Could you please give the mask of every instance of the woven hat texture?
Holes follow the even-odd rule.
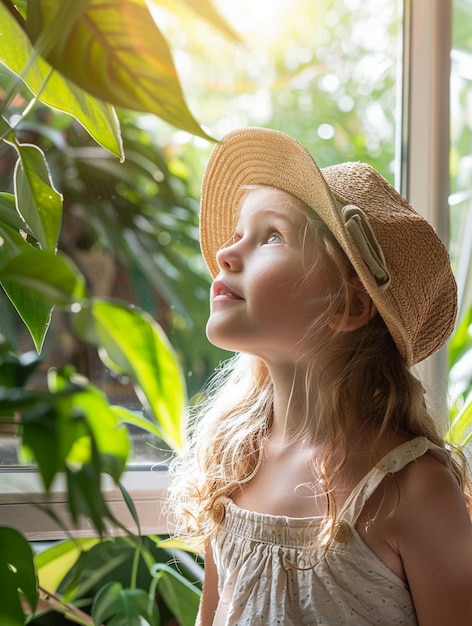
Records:
[[[243,185],[268,185],[290,193],[303,201],[320,216],[332,232],[350,260],[356,272],[389,329],[400,353],[409,366],[418,363],[438,350],[447,340],[453,330],[457,308],[457,293],[448,253],[435,231],[381,175],[368,165],[355,162],[331,166],[320,170],[310,153],[299,142],[279,131],[260,128],[248,128],[230,132],[215,148],[210,158],[203,178],[201,199],[200,240],[203,257],[213,277],[219,272],[215,254],[231,238],[236,221]]]

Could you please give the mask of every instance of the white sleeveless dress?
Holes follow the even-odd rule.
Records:
[[[241,509],[228,498],[221,499],[225,512],[224,518],[212,540],[212,547],[219,580],[219,602],[213,626],[335,626],[339,625],[362,626],[380,625],[387,626],[417,626],[417,621],[413,604],[407,585],[390,570],[365,544],[355,529],[356,522],[365,504],[387,474],[397,472],[429,450],[448,466],[448,454],[421,436],[392,450],[364,477],[349,497],[339,514],[337,541],[333,541],[325,557],[313,569],[309,566],[318,559],[313,549],[313,541],[320,518],[295,518],[262,514]]]

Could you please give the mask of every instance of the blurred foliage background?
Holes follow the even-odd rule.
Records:
[[[217,138],[236,126],[257,125],[271,126],[292,134],[305,143],[322,165],[353,158],[373,162],[391,179],[394,159],[398,15],[398,2],[279,2],[272,3],[218,3],[221,12],[241,35],[245,43],[229,43],[225,36],[195,17],[183,5],[180,15],[156,9],[156,20],[170,42],[189,105],[209,133]],[[88,278],[94,294],[121,296],[150,312],[161,323],[180,354],[191,394],[196,392],[223,355],[208,345],[203,329],[206,321],[209,279],[198,254],[198,203],[200,179],[212,143],[176,130],[154,116],[118,110],[126,158],[123,163],[95,144],[77,122],[38,103],[26,122],[22,122],[23,140],[40,145],[45,152],[57,186],[64,196],[64,222],[60,244]],[[68,332],[65,321],[57,314],[43,353],[80,365],[93,378],[103,375],[93,369],[101,367]],[[16,154],[3,149],[0,159],[0,183],[10,182]],[[377,32],[375,40],[364,38],[366,30]],[[19,113],[25,103],[17,99]],[[5,83],[9,78],[4,72],[0,79]]]
[[[170,44],[189,107],[208,134],[218,139],[233,128],[250,125],[269,126],[289,133],[305,144],[322,166],[349,159],[369,162],[394,184],[400,115],[400,74],[403,2],[396,0],[275,0],[264,2],[220,0],[214,4],[241,38],[241,42],[229,41],[222,32],[196,17],[184,2],[168,11],[160,5],[153,5],[156,22]],[[94,295],[120,297],[146,310],[161,324],[180,357],[190,398],[196,393],[225,354],[209,345],[204,331],[207,316],[209,279],[198,250],[198,200],[202,171],[212,146],[211,142],[175,129],[155,116],[117,108],[126,158],[123,163],[93,142],[76,120],[38,104],[21,125],[24,140],[38,145],[45,151],[56,185],[64,197],[64,214],[60,245],[83,272]],[[470,131],[470,79],[457,70],[454,91],[455,112],[453,118],[451,173],[454,200],[451,248],[456,267],[463,248],[464,221],[470,213],[470,199],[461,192],[470,180]],[[67,318],[57,310],[43,350],[45,371],[50,363],[73,363],[93,381],[99,381],[113,401],[136,403],[135,395],[116,382],[89,347],[80,343],[69,329]],[[470,32],[465,26],[471,13],[469,0],[456,0],[454,20],[455,69],[464,67],[463,55],[470,54]],[[9,337],[15,336],[18,347],[25,350],[29,340],[12,312],[1,317],[0,330]],[[15,159],[13,152],[2,147],[0,154],[0,185],[10,181]],[[461,405],[470,390],[471,379],[455,390]],[[0,83],[5,87],[11,77],[2,69]],[[9,311],[9,301],[2,296],[2,310]],[[470,309],[470,302],[463,301],[463,311]],[[18,96],[18,112],[25,106]],[[469,267],[470,257],[461,263]]]

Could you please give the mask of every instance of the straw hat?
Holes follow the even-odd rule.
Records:
[[[320,170],[309,152],[294,139],[278,131],[260,128],[248,128],[231,132],[216,146],[211,156],[203,178],[201,205],[200,235],[202,254],[212,276],[217,276],[216,252],[232,237],[243,186],[252,185],[267,185],[286,191],[302,200],[317,213],[330,229],[345,252],[389,329],[399,351],[409,366],[417,363],[432,354],[444,344],[453,330],[457,307],[456,283],[453,276],[447,251],[433,229],[384,178],[368,165],[360,163],[345,163]]]

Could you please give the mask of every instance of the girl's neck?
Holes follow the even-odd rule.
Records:
[[[309,422],[312,433],[318,432],[321,426],[317,421],[318,387],[318,377],[313,371],[307,377],[307,371],[298,365],[293,367],[270,367],[269,369],[273,383],[274,395],[273,414],[271,428],[271,438],[282,443],[291,441],[302,430],[301,426]]]
[[[309,446],[323,446],[332,442],[334,432],[340,432],[332,422],[327,426],[319,416],[320,399],[319,374],[313,369],[308,370],[297,363],[297,366],[278,367],[269,366],[274,391],[273,412],[270,430],[270,437],[272,442],[280,446],[298,444]],[[391,442],[398,440],[391,431],[385,432],[381,435],[366,422],[360,423],[357,417],[357,412],[354,407],[346,407],[345,411],[354,411],[348,415],[344,414],[343,432],[344,438],[348,440],[350,448],[365,451],[377,446],[381,449],[384,442],[389,449]],[[323,370],[323,386],[329,383],[327,371]]]

